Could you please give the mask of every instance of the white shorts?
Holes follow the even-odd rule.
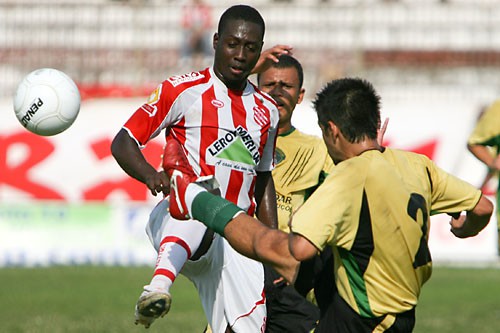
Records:
[[[252,333],[265,332],[266,310],[264,288],[264,272],[262,264],[246,257],[235,251],[223,237],[215,234],[211,245],[207,252],[196,261],[186,261],[181,273],[193,282],[198,291],[203,308],[213,333],[224,333],[228,324],[234,332]],[[163,231],[171,218],[167,211],[168,201],[164,200],[152,211],[146,230],[152,244],[157,251],[164,236]],[[200,222],[193,220],[185,222],[195,229],[200,228]]]

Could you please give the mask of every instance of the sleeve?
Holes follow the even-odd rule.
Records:
[[[270,113],[270,126],[268,132],[267,140],[264,147],[261,160],[256,170],[261,172],[270,171],[274,170],[274,158],[277,136],[279,115],[277,110],[274,106]]]
[[[491,146],[500,145],[500,100],[498,100],[489,107],[481,117],[478,121],[473,131],[470,135],[468,139],[468,144],[474,145],[478,145]]]
[[[165,81],[156,88],[149,97],[147,102],[135,111],[123,126],[128,132],[130,136],[134,139],[141,148],[145,146],[147,142],[158,135],[165,128],[175,123],[180,119],[182,115],[173,111],[172,106],[176,96],[174,96],[175,92],[173,89],[169,89],[169,84]]]
[[[446,172],[434,164],[432,161],[428,160],[428,170],[432,184],[432,191],[431,214],[446,213],[455,213],[455,212],[472,210],[478,202],[482,194],[481,191],[476,188],[472,185]]]
[[[325,181],[301,207],[296,212],[292,217],[291,222],[291,232],[299,234],[307,239],[321,251],[329,245],[335,245],[347,248],[351,248],[354,237],[357,227],[357,223],[347,223],[344,221],[351,221],[351,217],[356,215],[356,203],[361,202],[360,198],[362,193],[358,190],[363,187],[351,182],[348,182],[354,186],[343,187],[338,184],[344,184],[343,177],[354,177],[349,171],[345,169],[331,174]]]

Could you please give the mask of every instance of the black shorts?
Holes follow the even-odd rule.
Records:
[[[267,308],[266,333],[281,333],[285,332],[296,333],[304,333],[309,332],[315,327],[320,315],[319,309],[315,305],[308,301],[296,291],[294,287],[283,282],[276,284],[272,282],[281,277],[275,270],[264,264],[265,278],[266,306]]]
[[[368,318],[362,317],[357,313],[342,299],[338,293],[335,293],[331,302],[327,309],[323,310],[317,327],[314,333],[371,333],[378,325],[383,325],[387,322],[391,323],[388,328],[383,331],[389,333],[412,333],[415,323],[415,308],[399,314],[383,316],[374,318]]]

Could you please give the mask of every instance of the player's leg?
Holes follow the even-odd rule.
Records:
[[[177,141],[171,138],[165,149],[162,162],[165,170],[169,170],[168,176],[171,180],[171,194],[168,200],[161,201],[155,208],[150,216],[150,220],[146,229],[148,235],[158,254],[155,270],[151,282],[145,286],[136,306],[136,323],[144,324],[147,328],[157,318],[165,315],[169,311],[171,298],[169,290],[175,279],[187,261],[194,256],[199,257],[198,248],[208,242],[202,243],[207,229],[202,223],[194,220],[182,222],[171,217],[175,216],[186,220],[187,210],[178,199],[180,193],[184,193],[187,182],[176,182],[177,177],[186,178],[189,182],[196,181],[211,189],[216,189],[218,186],[213,177],[197,178],[190,167],[182,148]]]
[[[223,282],[221,278],[224,265],[224,248],[223,239],[218,235],[214,235],[213,241],[207,252],[195,261],[188,261],[183,268],[181,273],[193,282],[198,292],[201,303],[208,322],[208,326],[203,333],[229,333],[233,332],[230,328],[225,312],[225,300]]]
[[[198,292],[210,329],[211,333],[226,333],[235,332],[239,333],[254,332],[262,332],[265,327],[266,317],[265,298],[263,293],[264,281],[262,264],[242,256],[231,248],[227,241],[219,235],[215,234],[212,244],[206,254],[196,261],[187,261],[181,273],[194,283]]]
[[[198,249],[207,229],[204,225],[196,221],[179,221],[171,218],[168,212],[168,201],[163,199],[153,210],[146,230],[149,237],[158,254],[155,268],[152,279],[149,284],[145,286],[136,305],[136,324],[142,324],[149,327],[156,318],[163,317],[169,310],[171,301],[170,288],[187,260],[191,258]]]
[[[317,306],[307,300],[304,296],[300,295],[296,289],[290,285],[270,266],[264,264],[266,291],[267,321],[266,333],[276,333],[280,332],[301,333],[313,331],[320,316],[320,312]]]
[[[223,289],[225,315],[232,331],[239,333],[254,332],[264,332],[266,326],[267,314],[264,286],[264,269],[261,263],[246,257],[236,252],[226,240],[222,239],[224,246],[224,263],[221,278],[222,280],[221,285]]]

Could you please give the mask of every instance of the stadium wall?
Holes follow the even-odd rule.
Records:
[[[178,65],[178,52],[182,37],[179,27],[182,1],[100,0],[79,1],[69,0],[0,0],[0,266],[19,265],[23,266],[86,263],[123,265],[153,263],[154,256],[144,231],[149,212],[156,202],[143,185],[127,177],[111,157],[109,144],[121,125],[157,84],[170,75],[192,70]],[[266,19],[266,47],[280,42],[293,45],[296,57],[304,64],[306,99],[294,114],[294,122],[301,130],[320,135],[309,99],[328,80],[343,76],[357,76],[369,79],[383,96],[383,116],[391,118],[386,137],[386,145],[425,153],[446,170],[478,186],[487,170],[466,151],[465,142],[482,108],[500,96],[500,9],[496,1],[484,0],[410,0],[384,1],[378,0],[290,1],[248,0],[249,4],[256,6]],[[13,116],[11,97],[18,82],[30,71],[42,67],[54,67],[65,71],[77,82],[83,97],[81,114],[75,124],[66,132],[51,138],[38,137],[25,131]],[[479,237],[469,240],[456,240],[450,235],[446,218],[434,217],[430,242],[435,261],[496,262],[496,243],[495,220]],[[164,138],[158,138],[143,151],[154,165],[158,165]],[[214,16],[218,17],[231,1],[214,1]],[[495,182],[491,181],[487,190],[490,197],[495,192]]]
[[[154,263],[154,254],[144,230],[150,211],[159,199],[151,195],[145,186],[127,176],[112,158],[110,151],[110,142],[131,113],[143,103],[144,98],[117,98],[111,99],[89,99],[84,101],[78,119],[67,131],[52,137],[40,137],[26,131],[11,112],[11,99],[0,99],[0,109],[4,110],[0,127],[0,266],[31,266],[63,264],[139,265]],[[424,153],[444,169],[478,186],[487,171],[465,149],[466,134],[471,131],[476,115],[475,105],[468,105],[459,99],[454,103],[438,104],[420,100],[407,104],[389,96],[383,99],[383,117],[390,117],[390,122],[385,138],[385,145]],[[431,227],[430,244],[435,262],[453,262],[486,263],[496,261],[496,221],[492,222],[477,238],[459,241],[450,234],[447,217],[435,216]],[[293,122],[297,128],[312,134],[320,134],[310,100],[303,102],[294,114]],[[159,164],[165,137],[161,136],[154,139],[143,152],[154,166]],[[488,192],[492,196],[495,184],[491,181]]]

